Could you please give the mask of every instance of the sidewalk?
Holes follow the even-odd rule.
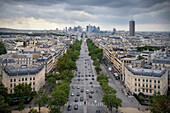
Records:
[[[135,108],[138,109],[138,108],[142,110],[145,110],[146,106],[142,106],[137,100],[134,96],[129,96],[125,95],[126,93],[124,92],[124,88],[123,84],[121,84],[119,80],[116,80],[114,76],[109,72],[111,71],[108,71],[106,66],[103,64],[101,64],[101,66],[103,73],[107,75],[109,78],[109,82],[108,84],[117,91],[117,97],[121,99],[122,99],[122,105],[123,109],[125,107],[131,108]]]

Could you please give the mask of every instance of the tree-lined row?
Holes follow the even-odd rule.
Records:
[[[98,75],[101,70],[100,66],[100,62],[102,58],[103,54],[103,50],[98,48],[93,42],[92,40],[88,39],[86,40],[88,48],[88,49],[90,53],[89,54],[91,57],[93,61],[93,65],[95,66],[95,68]]]
[[[102,87],[102,92],[103,90],[104,94],[102,101],[112,113],[112,108],[115,107],[117,111],[118,107],[121,107],[122,100],[117,97],[116,96],[117,91],[110,86],[108,84],[108,77],[102,73],[102,74],[97,77],[97,81],[99,82]]]

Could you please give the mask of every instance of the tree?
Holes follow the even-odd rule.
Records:
[[[118,98],[117,98],[115,94],[108,94],[104,95],[104,96],[102,100],[102,102],[106,105],[109,110],[110,108],[111,113],[112,112],[112,108],[115,107],[117,110],[119,106],[121,107],[122,100]]]
[[[117,92],[117,91],[107,84],[103,85],[102,89],[105,94],[116,94]]]
[[[6,50],[5,46],[1,41],[0,43],[0,56],[2,54],[6,54],[7,53]]]
[[[95,67],[95,68],[97,72],[98,75],[99,73],[102,69],[98,66]]]
[[[97,77],[97,80],[98,82],[105,81],[108,83],[108,77],[102,73],[102,74]]]
[[[33,109],[29,109],[31,110],[27,113],[38,113],[37,110]]]
[[[162,95],[156,94],[158,95],[154,95],[152,99],[153,104],[152,102],[151,107],[151,112],[154,113],[166,113],[170,112],[170,107],[169,109],[170,103],[170,97],[166,95]]]
[[[61,113],[60,108],[61,107],[50,106],[49,110],[50,108],[50,112],[48,113]]]
[[[24,96],[31,96],[32,90],[31,86],[28,84],[20,84],[14,87],[14,94],[15,96],[24,98]]]
[[[5,99],[1,94],[0,97],[0,113],[11,113],[11,111],[8,103],[6,101],[5,103]]]
[[[67,103],[68,99],[66,96],[68,95],[62,90],[58,88],[56,88],[56,89],[52,91],[51,96],[53,97],[51,97],[49,102],[49,106],[53,106],[54,105],[58,107],[60,107]]]
[[[64,80],[68,79],[70,83],[71,80],[74,76],[72,72],[67,70],[64,70],[61,74],[61,78],[62,80],[66,79]]]
[[[35,96],[34,97],[34,105],[38,105],[39,109],[39,113],[40,113],[40,111],[41,107],[45,105],[48,101],[48,98],[46,93],[44,92],[42,91],[44,90],[39,90]]]
[[[9,105],[10,101],[10,100],[7,88],[1,83],[0,84],[0,95],[4,97],[5,103],[8,103]]]
[[[70,86],[68,82],[67,81],[63,81],[59,83],[58,83],[55,88],[54,90],[61,90],[65,92],[67,97],[67,95],[68,95],[70,90]]]
[[[56,83],[56,79],[54,77],[50,77],[47,81],[47,83],[50,88],[49,90],[53,89],[55,87]]]
[[[25,107],[24,102],[26,101],[22,98],[20,101],[19,105],[18,106],[18,110],[21,111],[21,113],[23,112],[22,111]]]

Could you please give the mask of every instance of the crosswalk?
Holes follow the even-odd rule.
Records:
[[[86,106],[102,106],[107,107],[102,103],[104,102],[99,102],[95,104],[96,103],[90,102],[85,103],[88,105]],[[78,104],[78,106],[83,106],[84,104],[84,102],[67,102],[65,105],[65,106],[72,105],[72,106],[76,104]]]

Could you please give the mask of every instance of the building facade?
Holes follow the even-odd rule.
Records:
[[[136,21],[132,20],[130,21],[129,22],[129,35],[131,36],[135,36],[135,22]]]
[[[131,65],[129,65],[125,67],[125,84],[126,86],[132,94],[139,94],[141,91],[144,95],[148,95],[151,96],[158,92],[162,95],[166,94],[168,90],[168,72],[165,68],[161,70],[156,70],[140,68],[135,68]]]

